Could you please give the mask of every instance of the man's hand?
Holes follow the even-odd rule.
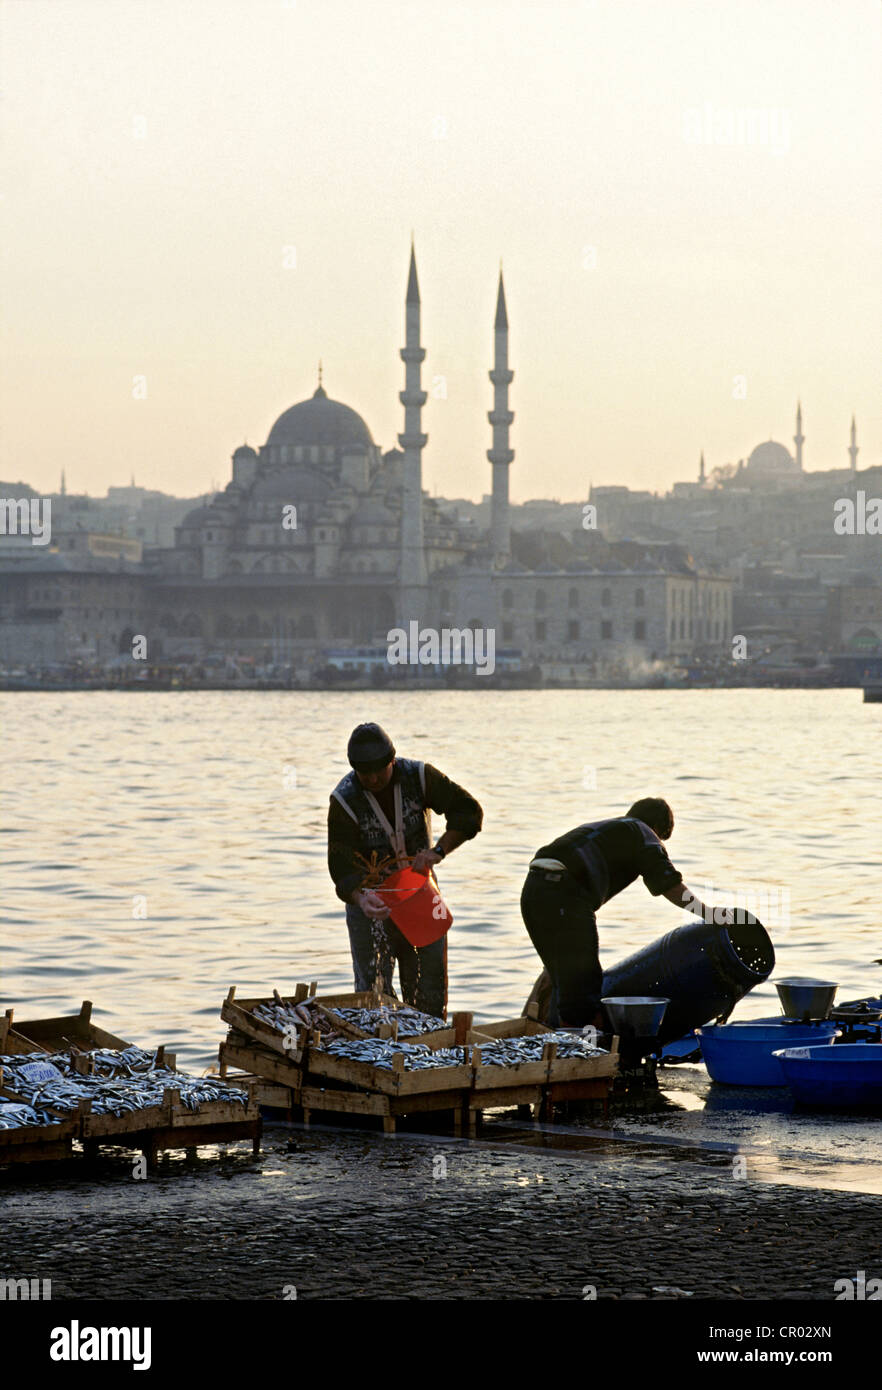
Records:
[[[360,890],[353,895],[353,902],[370,919],[380,921],[386,919],[390,914],[390,909],[376,892],[369,890]]]
[[[425,849],[420,851],[414,856],[411,866],[415,872],[428,876],[429,871],[433,865],[441,862],[442,856],[438,854],[432,849]]]

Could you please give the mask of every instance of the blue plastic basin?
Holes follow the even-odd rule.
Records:
[[[724,1084],[743,1086],[783,1087],[788,1084],[780,1059],[774,1054],[778,1051],[796,1046],[831,1045],[838,1030],[835,1022],[804,1023],[774,1018],[718,1025],[706,1025],[697,1030],[703,1058],[711,1079]]]
[[[796,1046],[777,1051],[776,1056],[797,1101],[808,1104],[835,1106],[882,1106],[882,1044],[865,1043],[841,1044],[833,1048],[822,1046]]]

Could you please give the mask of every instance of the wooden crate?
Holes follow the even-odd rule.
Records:
[[[304,1053],[304,1071],[307,1082],[311,1085],[316,1076],[345,1083],[359,1090],[398,1096],[437,1092],[446,1092],[471,1088],[472,1070],[470,1063],[421,1071],[407,1072],[404,1066],[404,1057],[400,1054],[394,1058],[392,1070],[327,1053],[311,1039]]]
[[[260,1076],[246,1072],[239,1072],[223,1076],[209,1076],[208,1079],[223,1080],[229,1085],[241,1087],[249,1092],[259,1106],[290,1111],[296,1103],[295,1093],[290,1086],[277,1084],[266,1080]]]
[[[468,1090],[462,1090],[395,1096],[313,1086],[303,1087],[301,1098],[304,1123],[308,1125],[312,1112],[382,1117],[384,1133],[395,1134],[397,1120],[403,1116],[429,1112],[451,1112],[454,1134],[461,1135],[468,1124]]]
[[[26,1021],[16,1021],[13,1029],[14,1010],[8,1009],[0,1022],[0,1053],[15,1055],[33,1051],[56,1052],[67,1050],[72,1047],[77,1050],[86,1051],[96,1048],[124,1049],[133,1045],[91,1022],[92,1001],[83,1001],[79,1014]]]
[[[8,1130],[0,1130],[0,1167],[20,1163],[54,1161],[70,1158],[73,1153],[72,1142],[78,1132],[78,1116],[72,1115],[53,1125],[34,1125]]]
[[[477,1025],[477,1031],[488,1038],[501,1039],[535,1036],[554,1031],[550,1027],[531,1018],[521,1016],[492,1022],[482,1022]]]
[[[542,1087],[547,1083],[550,1066],[556,1052],[556,1044],[552,1042],[544,1046],[542,1059],[534,1061],[527,1061],[509,1066],[482,1063],[480,1045],[472,1049],[473,1075],[473,1090],[477,1093],[493,1090],[511,1091],[522,1087],[527,1088]]]
[[[79,1113],[79,1136],[88,1154],[103,1146],[111,1146],[142,1149],[150,1158],[160,1149],[191,1148],[236,1139],[252,1139],[259,1148],[260,1118],[257,1100],[251,1095],[245,1107],[223,1100],[202,1102],[196,1112],[189,1109],[181,1102],[179,1090],[165,1089],[162,1104],[117,1116],[91,1113],[91,1100],[82,1100]]]
[[[235,1000],[236,987],[232,986],[222,1006],[220,1017],[238,1033],[267,1048],[296,1062],[300,1060],[302,1051],[301,1038],[308,1029],[306,1024],[292,1025],[295,1030],[296,1043],[294,1047],[285,1047],[285,1033],[254,1015],[253,1010],[260,1005],[271,1005],[278,1002],[273,996]],[[292,996],[280,996],[284,1004],[299,1004],[307,998],[307,986],[298,984]]]
[[[598,1056],[582,1058],[564,1058],[554,1057],[549,1068],[548,1084],[577,1082],[601,1078],[612,1079],[619,1071],[619,1038],[613,1036],[609,1052]]]
[[[256,1044],[236,1033],[219,1047],[219,1068],[221,1076],[225,1077],[228,1067],[239,1068],[258,1077],[263,1081],[286,1087],[296,1094],[300,1089],[303,1079],[303,1069],[285,1056]]]
[[[325,995],[311,994],[310,1001],[331,1008],[338,1006],[354,1008],[376,1008],[385,1006],[392,1010],[402,1007],[402,1002],[394,997],[386,994],[377,989],[373,991],[351,992],[343,992]]]
[[[402,1036],[401,1041],[411,1044],[421,1044],[436,1050],[489,1040],[489,1036],[472,1028],[473,1014],[465,1011],[458,1011],[453,1014],[450,1025],[446,1028],[422,1034]],[[382,1025],[375,1036],[397,1038],[397,1031],[393,1018],[392,1025]]]
[[[78,1137],[85,1141],[102,1139],[111,1142],[116,1141],[121,1143],[132,1142],[132,1146],[139,1147],[134,1141],[135,1137],[153,1129],[172,1125],[171,1091],[165,1090],[162,1104],[143,1108],[117,1116],[110,1114],[92,1113],[92,1098],[85,1098],[80,1102],[79,1115],[80,1124]]]

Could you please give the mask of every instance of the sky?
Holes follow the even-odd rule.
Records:
[[[857,415],[860,467],[882,462],[882,338],[880,9],[875,0],[602,0],[446,0],[3,0],[0,4],[0,477],[54,490],[64,467],[69,490],[96,494],[129,481],[189,497],[226,483],[235,446],[263,443],[277,415],[314,391],[319,358],[328,395],[357,409],[384,450],[402,429],[404,297],[411,234],[415,242],[422,297],[425,406],[424,487],[440,496],[478,498],[489,490],[492,328],[498,266],[503,261],[510,326],[513,498],[584,499],[592,482],[661,490],[696,475],[702,448],[709,468],[737,460],[769,436],[792,446],[796,400],[802,398],[806,469],[846,466],[850,416]]]

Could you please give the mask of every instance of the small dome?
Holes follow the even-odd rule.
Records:
[[[236,461],[257,460],[258,457],[257,452],[253,447],[247,444],[242,444],[234,451],[233,460]]]
[[[785,446],[770,439],[754,448],[747,462],[746,468],[754,473],[773,473],[794,472],[798,471],[798,466],[795,460]]]
[[[310,399],[297,403],[284,412],[274,423],[267,440],[267,448],[274,448],[282,445],[295,446],[332,446],[338,449],[355,448],[363,451],[373,446],[373,441],[366,423],[353,409],[329,398],[320,385]]]
[[[182,528],[191,529],[201,527],[211,512],[209,506],[200,506],[187,513],[180,524]]]

